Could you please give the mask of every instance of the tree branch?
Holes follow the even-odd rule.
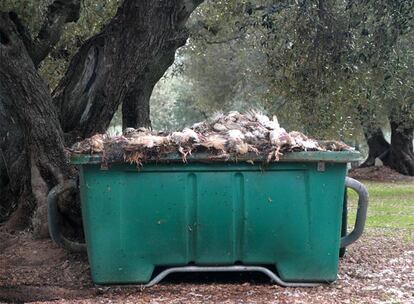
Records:
[[[34,48],[34,46],[33,41],[28,29],[27,28],[22,22],[18,16],[15,12],[9,12],[9,17],[11,21],[15,24],[16,29],[20,36],[26,48],[26,50],[30,50]]]
[[[79,19],[80,5],[80,0],[55,0],[48,6],[46,18],[36,38],[33,40],[28,30],[21,21],[15,12],[9,12],[9,18],[15,25],[16,29],[20,36],[24,44],[26,49],[36,68],[40,65],[40,64],[48,55],[59,40],[62,34],[65,24],[71,22],[75,22]]]
[[[124,0],[116,14],[100,33],[87,40],[80,48],[73,58],[66,73],[52,95],[56,106],[60,114],[60,119],[63,131],[67,134],[67,141],[91,136],[96,133],[104,133],[120,103],[129,97],[134,98],[125,102],[134,115],[139,111],[140,118],[131,117],[126,124],[136,125],[142,121],[149,121],[149,110],[149,97],[154,85],[173,61],[176,49],[185,44],[188,34],[186,23],[192,11],[201,0],[165,0],[161,1],[147,0]]]
[[[46,57],[59,40],[61,36],[66,23],[75,22],[79,19],[80,7],[80,0],[56,0],[51,4],[50,4],[47,10],[47,16],[37,36],[28,50],[29,54],[32,59],[35,66],[38,67],[39,65]]]

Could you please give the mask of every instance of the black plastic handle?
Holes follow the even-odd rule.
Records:
[[[354,190],[357,192],[359,197],[358,202],[358,206],[355,224],[352,232],[341,238],[341,243],[340,247],[343,248],[348,246],[355,242],[362,234],[364,229],[366,220],[368,204],[368,193],[367,189],[363,184],[356,180],[350,177],[346,177],[345,186]]]
[[[50,236],[52,240],[61,246],[68,250],[72,252],[82,252],[86,251],[86,244],[82,243],[74,242],[67,239],[62,235],[59,224],[59,213],[57,203],[57,199],[60,195],[69,190],[77,188],[75,181],[71,180],[66,182],[63,184],[59,184],[50,190],[48,194],[47,200],[48,220],[48,227]]]

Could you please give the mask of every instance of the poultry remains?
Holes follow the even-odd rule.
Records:
[[[104,163],[124,161],[141,165],[147,161],[160,161],[168,155],[176,153],[180,155],[183,162],[187,162],[191,156],[197,153],[205,153],[210,161],[216,160],[227,161],[242,159],[252,163],[254,159],[261,159],[267,162],[277,161],[285,153],[301,151],[346,151],[354,149],[341,142],[337,141],[319,141],[310,138],[298,131],[288,132],[280,126],[275,115],[272,119],[257,111],[250,111],[244,114],[233,111],[226,114],[217,114],[205,121],[194,124],[191,128],[184,128],[183,130],[170,133],[156,131],[144,128],[128,128],[124,130],[122,135],[112,136],[105,134],[98,134],[74,144],[68,151],[71,155],[88,154],[100,154]]]

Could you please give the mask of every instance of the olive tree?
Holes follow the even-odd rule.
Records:
[[[56,47],[64,36],[69,23],[77,23],[84,12],[81,7],[90,2],[78,0],[64,0],[40,1],[9,1],[1,4],[0,11],[0,136],[1,153],[0,166],[2,206],[8,204],[17,207],[3,229],[14,229],[26,227],[33,215],[34,232],[38,236],[46,236],[46,195],[53,186],[76,177],[76,171],[67,164],[64,147],[78,140],[99,133],[105,132],[119,105],[123,105],[123,127],[136,127],[149,125],[149,98],[155,84],[173,62],[176,49],[185,44],[188,34],[185,24],[190,14],[203,0],[167,0],[147,1],[124,0],[117,8],[112,17],[105,16],[109,21],[101,28],[89,28],[95,33],[85,40],[78,39],[75,54],[69,58],[64,74],[52,91],[41,73],[43,64],[58,51]],[[72,200],[61,204],[61,210],[71,210]],[[27,20],[32,20],[33,15],[38,15],[38,21],[31,24]],[[94,4],[108,4],[112,1],[98,1]],[[67,50],[62,50],[63,56]]]

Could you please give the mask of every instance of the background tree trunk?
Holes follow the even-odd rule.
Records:
[[[122,119],[123,129],[130,127],[134,128],[145,127],[151,127],[149,102],[155,85],[164,74],[168,67],[173,64],[176,50],[180,46],[184,45],[187,38],[187,33],[183,32],[181,38],[178,34],[174,42],[170,42],[168,46],[160,48],[157,54],[148,65],[148,68],[144,70],[144,74],[137,77],[134,83],[128,91],[123,101],[122,108]]]
[[[414,127],[409,127],[405,126],[391,116],[390,115],[391,139],[391,144],[386,141],[382,131],[379,127],[372,130],[364,127],[364,134],[368,145],[369,151],[368,157],[362,165],[361,163],[361,167],[375,166],[375,159],[378,158],[382,159],[383,164],[393,169],[402,174],[414,176],[414,163],[413,140]]]
[[[386,161],[387,155],[390,148],[390,144],[386,141],[383,133],[381,129],[379,128],[370,129],[364,128],[364,135],[369,149],[368,154],[368,158],[361,165],[361,167],[367,167],[375,165],[375,159],[379,157],[383,162]]]
[[[144,127],[149,128],[151,127],[149,99],[150,99],[154,86],[149,84],[139,83],[138,81],[128,92],[123,101],[122,106],[122,128],[124,129],[130,127],[135,128]]]
[[[391,119],[390,123],[391,127],[391,147],[390,152],[388,156],[387,162],[390,167],[399,172],[403,174],[408,175],[414,176],[414,162],[413,141],[413,137],[414,127],[404,127],[400,125],[395,121]]]

